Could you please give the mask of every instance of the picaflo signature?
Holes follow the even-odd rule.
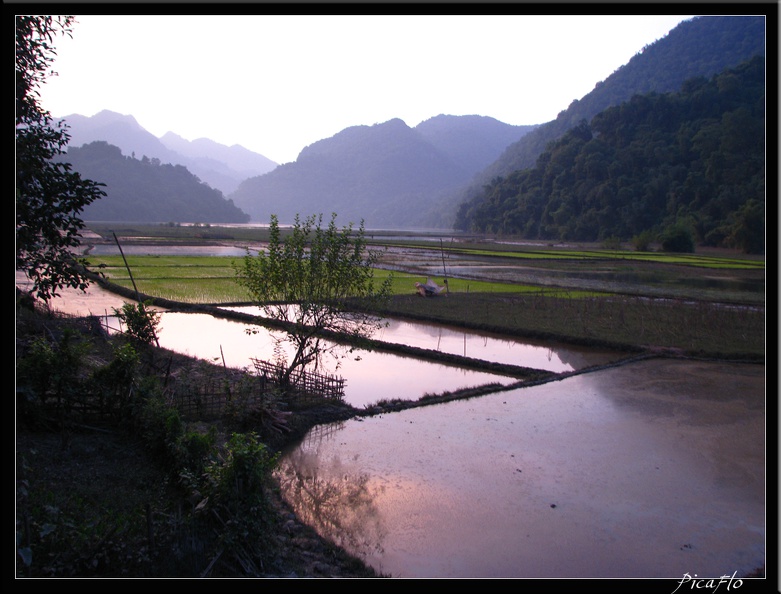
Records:
[[[674,594],[683,586],[688,586],[690,590],[708,589],[715,593],[720,588],[725,585],[726,587],[725,591],[736,590],[743,585],[743,580],[735,577],[737,572],[734,572],[732,576],[724,575],[718,578],[697,579],[697,573],[692,577],[689,573],[685,573],[679,582],[672,594]]]

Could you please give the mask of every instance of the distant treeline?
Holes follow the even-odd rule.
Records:
[[[748,253],[765,252],[765,59],[759,56],[709,79],[700,76],[687,80],[679,93],[635,95],[631,100],[598,113],[589,123],[585,119],[549,146],[538,158],[535,166],[493,179],[478,196],[460,205],[454,226],[460,230],[518,235],[530,239],[585,241],[628,240],[642,235],[660,237],[668,228],[686,226],[701,245],[739,248]]]

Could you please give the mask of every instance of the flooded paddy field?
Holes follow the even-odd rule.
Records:
[[[593,361],[611,362],[609,354],[585,351],[569,352],[545,343],[530,345],[529,366],[544,369],[547,362],[561,378],[531,386],[501,384],[493,394],[317,426],[285,450],[278,476],[284,497],[307,524],[381,572],[394,577],[609,577],[613,578],[747,575],[766,565],[766,382],[764,364],[657,357],[571,376],[568,369],[588,368]],[[633,270],[620,272],[581,263],[547,265],[451,256],[443,266],[441,251],[410,254],[401,249],[396,266],[439,279],[448,276],[606,290],[618,283],[649,295],[722,298],[730,302],[764,304],[764,272],[697,270],[673,289],[667,275],[633,262]],[[522,348],[508,345],[488,348],[494,337],[433,325],[411,331],[402,320],[383,335],[382,340],[403,342],[490,359]],[[437,367],[407,368],[385,361],[358,391],[376,396],[381,385],[415,398],[424,380],[435,379],[433,391],[443,387]],[[185,342],[229,344],[216,334],[184,319],[194,332]],[[93,314],[106,310],[93,304]]]
[[[681,267],[626,258],[573,260],[559,259],[552,254],[547,258],[520,258],[515,256],[463,254],[455,252],[445,252],[435,249],[392,247],[383,251],[381,264],[392,270],[402,270],[441,280],[447,277],[570,289],[614,292],[636,295],[737,301],[743,303],[765,303],[765,268],[749,269],[687,267],[682,275]]]
[[[764,565],[766,552],[765,401],[764,366],[655,359],[470,399],[317,427],[286,453],[279,471],[284,495],[300,516],[323,535],[361,557],[378,570],[395,577],[458,578],[678,578],[687,573],[700,576],[745,575]]]

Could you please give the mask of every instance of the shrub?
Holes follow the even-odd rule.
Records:
[[[183,467],[183,471],[192,473],[195,477],[202,474],[215,446],[217,432],[214,426],[211,426],[206,434],[191,430],[186,431],[178,438],[177,443],[179,454],[179,464]]]
[[[662,249],[667,252],[692,253],[695,251],[695,246],[693,234],[689,227],[680,223],[676,223],[666,229],[661,238]]]
[[[56,413],[57,423],[64,430],[70,421],[70,417],[76,398],[82,398],[86,392],[84,379],[87,357],[91,349],[90,343],[81,339],[79,333],[74,330],[67,328],[51,341],[43,337],[33,338],[22,357],[18,360],[16,372],[18,416],[31,426],[49,424],[51,416]]]
[[[129,344],[120,344],[113,350],[113,358],[110,362],[93,373],[92,384],[92,389],[95,393],[99,404],[99,410],[103,413],[111,414],[120,419],[131,413],[129,407],[139,363],[139,355],[133,346]]]
[[[139,415],[136,422],[139,426],[147,447],[154,453],[160,456],[169,468],[177,468],[180,462],[177,458],[178,448],[178,441],[183,431],[183,422],[179,413],[176,409],[169,407],[159,395],[151,394],[142,399]]]
[[[234,433],[218,454],[211,456],[202,473],[185,470],[180,475],[191,494],[191,500],[198,501],[190,521],[191,531],[201,535],[201,559],[212,559],[207,569],[200,572],[204,576],[216,576],[223,570],[228,575],[234,575],[239,567],[244,575],[258,575],[262,573],[263,560],[268,552],[268,535],[274,516],[267,493],[272,486],[271,477],[279,458],[279,453],[274,453],[260,441],[255,433]],[[189,442],[205,445],[201,437]]]
[[[279,457],[279,453],[273,453],[264,443],[260,442],[256,433],[233,433],[218,459],[207,466],[205,473],[208,491],[215,504],[236,516],[263,506],[265,490]]]
[[[116,316],[127,326],[126,334],[142,344],[149,345],[153,342],[157,342],[157,331],[160,321],[160,314],[156,313],[149,309],[151,302],[147,301],[136,304],[130,303],[125,303],[121,309],[113,308]]]
[[[635,251],[642,252],[650,251],[650,245],[653,240],[653,234],[649,230],[645,230],[640,233],[632,238],[632,243],[634,247]]]
[[[621,239],[616,236],[610,236],[603,240],[602,244],[605,249],[617,250],[621,249]]]

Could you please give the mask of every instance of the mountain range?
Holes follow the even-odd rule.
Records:
[[[95,141],[104,141],[119,148],[124,155],[159,159],[163,163],[182,165],[201,180],[226,195],[234,191],[244,179],[266,173],[274,169],[277,164],[264,156],[238,145],[226,146],[205,138],[189,141],[171,132],[159,138],[141,127],[132,115],[123,115],[106,109],[90,117],[74,114],[61,118],[69,127],[70,140],[69,147],[79,147]]]
[[[497,158],[508,145],[530,131],[535,126],[512,126],[486,116],[460,116],[438,115],[411,128],[398,118],[380,124],[350,127],[329,138],[317,142],[303,149],[295,162],[284,164],[267,174],[245,180],[230,197],[254,221],[267,222],[274,213],[282,223],[292,223],[296,215],[337,213],[341,222],[359,224],[362,219],[367,227],[404,228],[427,227],[445,227],[450,221],[438,219],[434,207],[436,198],[446,191],[456,189]]]
[[[147,155],[170,163],[191,159],[187,167],[203,181],[218,189],[216,161],[233,173],[234,190],[223,184],[221,191],[254,222],[267,223],[272,212],[284,224],[297,215],[337,212],[341,223],[364,221],[368,227],[404,228],[419,227],[452,228],[460,206],[468,202],[477,208],[486,185],[515,171],[531,168],[549,144],[608,108],[630,100],[634,95],[652,92],[665,93],[679,90],[685,81],[698,77],[705,79],[765,53],[765,17],[737,16],[733,17],[698,17],[681,23],[666,36],[643,49],[605,80],[596,82],[592,92],[570,104],[555,120],[541,125],[511,126],[489,117],[438,115],[411,128],[398,118],[371,126],[354,126],[302,149],[296,161],[277,166],[260,155],[255,155],[258,168],[265,162],[266,170],[252,172],[240,156],[248,156],[241,148],[228,156],[229,149],[204,139],[190,143],[170,133],[159,140],[142,129],[132,117],[104,112],[90,119],[75,115],[65,118],[71,129],[71,145],[102,139],[121,148],[124,155]],[[210,164],[215,176],[211,181],[199,167]],[[188,220],[184,212],[180,220]]]
[[[296,214],[303,215],[337,212],[341,222],[392,227],[446,227],[451,221],[437,219],[434,199],[445,191],[457,188],[498,157],[505,148],[535,126],[513,126],[485,116],[455,116],[439,115],[410,128],[400,118],[371,126],[355,126],[303,148],[295,162],[277,166],[264,157],[238,146],[226,147],[205,138],[190,142],[170,132],[159,139],[142,128],[132,116],[105,110],[89,118],[75,114],[63,118],[70,129],[69,152],[84,175],[96,171],[91,159],[103,160],[100,151],[109,151],[112,163],[120,164],[110,147],[117,147],[127,158],[184,166],[202,181],[226,195],[227,216],[233,217],[234,206],[248,214],[253,222],[268,223],[273,212],[283,224],[293,222]],[[133,212],[133,208],[117,209],[112,194],[149,194],[148,186],[128,188],[124,185],[143,183],[140,176],[125,177],[108,173],[113,182],[106,192],[114,204],[109,208],[90,208],[87,214]],[[181,216],[171,219],[169,208],[161,205],[168,213],[160,222],[202,220],[202,208],[189,211],[184,200],[178,200]],[[85,152],[79,150],[95,143],[103,143]],[[273,195],[273,201],[263,200],[265,195]],[[274,167],[259,173],[263,166]],[[225,190],[237,185],[233,193]]]

